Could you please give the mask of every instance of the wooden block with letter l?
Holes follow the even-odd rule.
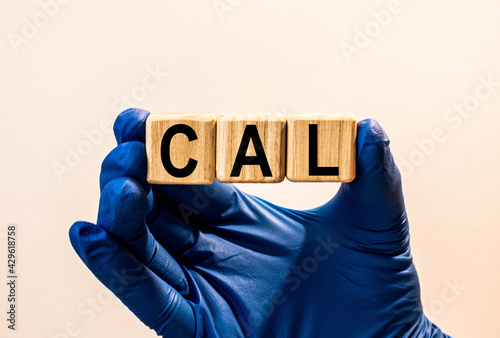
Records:
[[[152,184],[212,184],[215,179],[215,137],[216,115],[211,113],[154,113],[149,116],[146,123],[146,150],[148,167],[147,172],[147,181]]]
[[[356,159],[356,138],[357,122],[351,115],[343,113],[292,113],[287,116],[287,177],[290,181],[299,182],[350,182],[355,178]]]
[[[216,160],[217,166],[216,175],[219,182],[263,182],[270,183],[282,181],[285,177],[286,139],[286,117],[279,113],[226,113],[218,116],[217,123],[217,143]]]

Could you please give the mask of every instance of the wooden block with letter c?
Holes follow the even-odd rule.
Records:
[[[357,122],[351,115],[344,113],[289,113],[287,117],[287,177],[290,181],[299,182],[350,182],[355,178],[356,158],[356,138]]]
[[[221,182],[263,182],[270,183],[283,181],[285,174],[286,142],[286,117],[279,113],[226,113],[218,116],[217,125],[216,178]]]
[[[154,113],[149,116],[146,123],[146,133],[147,175],[147,181],[152,184],[212,184],[215,179],[215,137],[216,115],[211,113]]]

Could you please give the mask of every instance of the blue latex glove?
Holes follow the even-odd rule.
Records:
[[[334,198],[323,206],[308,211],[297,211],[280,207],[240,191],[230,184],[215,183],[207,186],[149,185],[146,181],[145,122],[149,112],[137,109],[129,109],[119,115],[113,128],[119,145],[104,159],[100,180],[101,194],[97,225],[78,221],[70,228],[70,239],[75,250],[94,275],[106,286],[142,321],[161,336],[176,337],[448,337],[424,316],[421,303],[418,277],[410,254],[408,223],[404,205],[400,175],[391,155],[387,136],[374,120],[364,120],[358,124],[356,177],[353,182],[342,185]]]

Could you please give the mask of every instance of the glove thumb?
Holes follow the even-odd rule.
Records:
[[[348,225],[344,227],[346,235],[359,243],[365,243],[372,249],[379,249],[383,252],[406,249],[409,241],[408,230],[400,173],[395,163],[389,147],[390,142],[385,132],[375,120],[367,119],[358,123],[357,138],[357,160],[356,177],[352,182],[343,184],[334,198],[325,206],[333,219],[341,220]]]

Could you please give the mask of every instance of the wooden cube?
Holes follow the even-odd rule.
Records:
[[[286,117],[279,113],[226,113],[218,116],[217,123],[217,146],[216,159],[217,164],[216,177],[221,182],[280,182],[285,178],[286,138]]]
[[[348,114],[326,113],[292,113],[287,116],[287,169],[286,176],[290,181],[299,182],[323,182],[327,181],[342,182],[350,182],[355,178],[356,159],[356,137],[357,123],[355,119]]]
[[[215,135],[216,115],[209,113],[156,113],[149,116],[146,123],[146,150],[148,167],[147,172],[147,181],[152,184],[212,184],[215,179]]]

